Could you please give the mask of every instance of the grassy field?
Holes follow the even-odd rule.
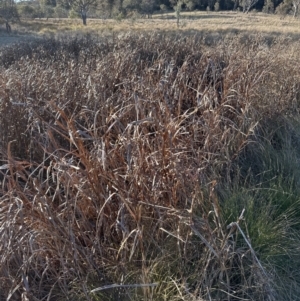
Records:
[[[175,13],[170,13],[154,15],[152,19],[144,19],[134,15],[125,19],[118,20],[112,19],[104,19],[100,20],[92,19],[88,19],[88,26],[83,26],[80,19],[48,19],[24,20],[19,24],[14,24],[14,29],[19,33],[37,33],[42,34],[62,32],[70,32],[75,31],[101,34],[106,33],[125,31],[140,31],[144,32],[153,31],[177,31],[194,33],[199,31],[209,33],[229,34],[230,33],[245,33],[249,34],[258,33],[262,33],[274,35],[284,34],[292,37],[299,38],[300,28],[300,19],[289,16],[282,17],[278,15],[259,13],[253,13],[245,14],[237,12],[201,12],[182,12],[179,28],[177,28],[177,21],[175,17]]]
[[[0,300],[152,300],[215,301],[258,300],[300,300],[300,73],[300,61],[297,20],[280,20],[277,16],[196,13],[192,20],[185,16],[178,31],[175,20],[90,21],[90,27],[84,28],[75,21],[27,21],[23,34],[53,32],[56,36],[28,41],[0,49]],[[280,26],[285,21],[290,29]],[[215,20],[219,28],[208,20]]]

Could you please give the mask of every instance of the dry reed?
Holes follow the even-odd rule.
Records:
[[[100,298],[138,300],[265,300],[276,300],[276,293],[272,287],[273,276],[260,263],[241,227],[242,217],[228,229],[216,191],[219,182],[231,180],[231,165],[245,146],[254,139],[256,126],[263,120],[281,114],[292,114],[298,109],[299,61],[295,48],[276,43],[270,47],[262,36],[242,44],[238,37],[225,39],[209,47],[203,43],[202,37],[168,36],[157,34],[125,35],[103,39],[88,37],[60,41],[52,40],[35,42],[23,52],[22,46],[1,52],[2,70],[0,77],[1,152],[0,273],[1,284],[0,299],[15,300],[96,300],[101,287],[119,287],[104,291]],[[235,239],[240,232],[245,238],[245,247],[238,247]]]

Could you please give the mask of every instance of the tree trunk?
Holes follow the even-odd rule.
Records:
[[[7,20],[6,22],[6,29],[7,33],[9,33],[10,35],[11,31],[11,27],[9,23],[8,22]]]
[[[119,5],[119,10],[122,14],[123,12],[123,4],[124,0],[120,0]]]
[[[247,8],[247,0],[244,0],[242,3],[242,10],[243,8],[242,12],[245,13]]]
[[[236,10],[239,4],[239,1],[237,0],[234,2],[234,6],[233,11],[237,11]]]
[[[87,16],[85,11],[81,13],[82,21],[83,21],[83,25],[85,25],[86,27],[87,23]]]
[[[297,16],[298,12],[298,5],[294,3],[293,5],[294,7],[294,13],[293,17],[295,18]]]

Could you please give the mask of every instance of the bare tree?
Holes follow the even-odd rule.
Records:
[[[243,0],[242,3],[243,9],[243,13],[246,13],[247,14],[250,10],[258,1],[259,0]]]
[[[87,15],[90,9],[95,9],[97,6],[97,0],[67,0],[67,4],[77,12],[79,13],[82,19],[83,25],[87,25]]]

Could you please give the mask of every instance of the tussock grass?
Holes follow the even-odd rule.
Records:
[[[0,55],[1,71],[0,79],[1,151],[0,274],[1,282],[0,299],[59,300],[281,300],[295,300],[299,294],[296,251],[299,247],[298,226],[299,207],[297,182],[298,142],[297,129],[299,102],[299,65],[298,44],[279,39],[270,40],[262,36],[246,39],[242,36],[206,40],[203,36],[144,34],[139,35],[125,34],[100,39],[89,35],[75,38],[39,40],[2,50]],[[291,177],[285,165],[286,161],[293,167]]]

